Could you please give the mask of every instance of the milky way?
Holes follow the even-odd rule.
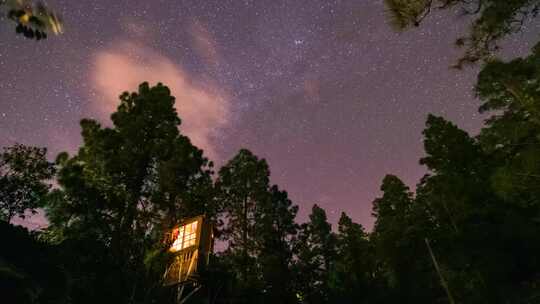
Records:
[[[155,83],[159,81],[171,87],[177,98],[177,108],[183,121],[182,130],[220,166],[244,146],[269,162],[273,181],[288,191],[293,201],[301,207],[300,220],[304,220],[312,204],[316,203],[325,208],[334,223],[343,210],[368,228],[372,226],[371,203],[378,194],[381,178],[388,173],[396,174],[413,187],[426,170],[417,163],[422,154],[422,131],[427,113],[445,116],[472,133],[477,132],[484,118],[476,114],[480,102],[473,97],[472,89],[478,68],[456,71],[449,68],[459,56],[460,50],[453,48],[454,39],[464,33],[470,20],[453,11],[430,16],[422,27],[403,33],[396,33],[390,27],[382,0],[266,1],[99,0],[85,1],[49,0],[48,4],[63,15],[66,25],[66,34],[38,42],[16,36],[6,19],[0,23],[0,147],[16,142],[48,147],[51,158],[60,151],[75,152],[81,141],[79,124],[80,118],[93,117],[107,125],[120,93],[125,90],[136,90],[137,84],[145,80]],[[537,23],[531,23],[523,33],[512,36],[503,43],[503,56],[525,55],[540,31]]]

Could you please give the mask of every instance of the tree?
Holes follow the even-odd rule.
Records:
[[[540,193],[536,183],[540,180],[540,166],[538,155],[540,144],[540,95],[536,88],[540,79],[540,47],[535,47],[531,55],[526,58],[520,58],[507,62],[496,60],[489,63],[481,70],[475,90],[477,94],[484,102],[480,108],[481,113],[495,112],[493,116],[486,121],[486,127],[482,129],[479,139],[482,147],[497,159],[499,164],[492,180],[498,193],[505,198],[514,198],[522,200],[535,200],[540,197]]]
[[[483,153],[476,140],[455,125],[440,117],[429,115],[424,132],[424,148],[427,155],[419,161],[428,167],[430,173],[423,177],[417,189],[416,204],[423,205],[429,217],[427,238],[442,270],[441,278],[436,279],[447,281],[452,294],[458,301],[473,302],[493,297],[487,292],[479,261],[488,250],[495,250],[492,241],[494,230],[489,224],[494,219],[490,212],[497,203],[490,191],[488,179],[492,165],[491,159]]]
[[[10,222],[16,216],[24,218],[26,210],[34,214],[37,208],[41,207],[44,203],[43,198],[48,193],[50,186],[47,182],[54,174],[54,169],[53,164],[46,160],[46,149],[15,144],[14,146],[4,148],[3,153],[0,154],[0,219]]]
[[[538,184],[540,173],[540,109],[539,105],[540,97],[536,86],[540,80],[540,53],[537,45],[528,57],[515,59],[508,62],[495,60],[486,64],[479,75],[475,91],[483,102],[480,111],[486,113],[493,113],[478,137],[479,143],[484,151],[493,159],[492,172],[487,180],[504,209],[504,213],[499,215],[499,223],[504,227],[512,226],[512,229],[500,229],[500,242],[504,242],[499,251],[508,253],[505,257],[504,272],[500,273],[500,279],[505,283],[507,293],[525,302],[530,296],[537,296],[539,292],[537,287],[540,261],[538,259],[538,234],[540,214],[540,191]],[[517,286],[527,286],[526,289]]]
[[[295,249],[297,260],[294,266],[296,287],[301,303],[329,303],[330,299],[329,280],[329,274],[332,268],[336,253],[335,251],[336,237],[331,228],[331,224],[327,222],[326,211],[315,204],[309,217],[310,221],[301,226]]]
[[[410,301],[410,296],[407,289],[407,275],[411,275],[407,268],[411,265],[403,254],[405,248],[409,245],[403,234],[407,231],[407,218],[411,208],[412,200],[412,193],[409,192],[409,188],[398,178],[392,175],[387,175],[383,180],[381,188],[383,196],[375,200],[373,204],[373,215],[376,219],[372,236],[375,248],[375,251],[383,269],[383,275],[389,288],[396,290],[399,295],[404,297],[406,301]]]
[[[104,128],[94,120],[85,119],[81,121],[83,142],[77,154],[71,157],[64,152],[56,158],[59,167],[58,180],[59,187],[48,199],[47,214],[51,224],[50,232],[56,240],[92,240],[104,245],[111,262],[122,275],[126,301],[132,302],[148,293],[141,287],[145,282],[146,273],[144,262],[148,254],[153,254],[156,244],[161,242],[164,229],[182,218],[206,212],[211,218],[215,216],[215,209],[207,196],[212,194],[211,163],[203,156],[203,152],[191,144],[189,139],[179,133],[180,120],[174,107],[175,100],[168,88],[160,84],[151,87],[145,82],[139,86],[138,92],[121,94],[121,102],[116,112],[111,115],[113,128]]]
[[[330,275],[330,285],[333,303],[352,303],[375,302],[378,297],[378,284],[376,275],[375,260],[375,256],[367,234],[361,225],[353,222],[343,211],[339,220],[338,227],[338,232],[336,243],[336,259]]]
[[[222,230],[223,237],[229,244],[227,255],[235,266],[237,278],[241,285],[238,289],[242,290],[244,300],[249,301],[248,293],[252,296],[261,290],[256,286],[261,283],[259,279],[256,267],[257,247],[255,231],[255,211],[268,200],[269,178],[270,173],[266,161],[258,158],[248,150],[242,149],[238,154],[219,170],[219,176],[216,182],[216,187],[219,192],[219,201],[224,210],[225,224]]]
[[[6,222],[0,222],[0,237],[3,243],[0,253],[0,292],[2,296],[2,301],[9,303],[31,304],[36,303],[69,303],[70,288],[72,283],[69,276],[61,265],[59,248],[46,244],[38,239],[36,233],[32,232],[21,226],[12,225]]]
[[[440,286],[436,285],[438,281],[434,273],[424,241],[428,234],[426,222],[428,218],[423,206],[415,202],[413,195],[408,188],[397,176],[387,175],[383,180],[381,187],[382,195],[373,202],[373,214],[376,218],[375,226],[370,238],[374,246],[380,275],[387,289],[386,301],[399,301],[403,303],[429,303],[439,299],[442,292]]]
[[[383,192],[383,196],[375,200],[373,204],[373,215],[376,219],[374,230],[375,235],[390,231],[394,228],[392,225],[399,220],[405,219],[410,209],[412,202],[412,194],[409,189],[398,177],[391,175],[387,175],[383,180],[381,190]]]
[[[536,292],[534,288],[525,291],[522,286],[534,286],[537,264],[536,254],[538,250],[535,232],[539,226],[533,221],[538,214],[537,206],[529,200],[526,204],[522,199],[534,197],[534,191],[518,194],[518,188],[510,195],[501,195],[498,175],[512,160],[525,154],[522,149],[529,149],[529,146],[507,146],[505,136],[511,134],[518,134],[523,128],[515,124],[510,130],[493,128],[490,122],[478,138],[472,138],[466,133],[444,119],[430,116],[424,134],[425,138],[424,143],[427,156],[422,159],[421,163],[426,164],[431,172],[423,178],[417,190],[416,202],[426,206],[433,227],[429,231],[429,237],[441,265],[442,271],[458,302],[475,302],[488,301],[493,303],[509,301],[523,301]],[[499,116],[514,117],[513,110],[504,110],[489,120],[496,122]],[[500,99],[501,93],[491,89],[490,95]],[[520,125],[528,124],[515,117],[507,121],[519,121]],[[497,86],[495,78],[490,78],[488,86],[493,82]]]
[[[221,257],[229,263],[235,276],[234,281],[236,288],[235,298],[240,302],[247,302],[260,301],[266,303],[294,303],[296,299],[294,293],[290,268],[293,259],[292,240],[297,231],[297,225],[295,219],[298,209],[289,199],[287,192],[280,190],[276,185],[269,187],[269,177],[270,173],[266,161],[259,158],[247,150],[243,149],[220,170],[216,185],[218,190],[220,203],[223,207],[224,227],[222,227],[222,239],[228,242],[229,246],[227,250]]]
[[[291,266],[293,257],[292,238],[296,235],[298,226],[294,221],[299,208],[289,200],[287,192],[279,190],[279,188],[275,185],[269,189],[269,194],[266,200],[262,201],[255,209],[254,216],[255,220],[254,229],[254,234],[257,250],[257,262],[259,271],[261,272],[262,284],[264,291],[263,303],[296,303],[296,298],[293,287],[293,275],[291,271]]]
[[[530,18],[536,17],[540,8],[540,2],[536,0],[476,0],[472,1],[464,0],[384,0],[391,16],[391,22],[397,29],[402,30],[412,26],[419,26],[425,17],[429,15],[434,9],[449,9],[459,6],[464,14],[478,16],[473,22],[467,35],[456,40],[456,46],[467,48],[464,54],[455,67],[461,67],[465,64],[472,63],[488,58],[499,49],[498,42],[507,35],[520,31],[525,22]]]

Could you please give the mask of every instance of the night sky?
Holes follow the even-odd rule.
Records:
[[[169,86],[177,99],[176,105],[183,122],[181,129],[220,166],[244,146],[269,162],[273,181],[289,192],[292,201],[301,206],[299,220],[304,220],[314,202],[327,210],[329,218],[335,223],[342,210],[369,228],[372,224],[371,203],[376,196],[383,176],[388,173],[396,174],[412,187],[426,171],[417,163],[423,151],[421,134],[427,113],[441,114],[472,133],[478,132],[484,118],[476,113],[479,103],[471,94],[478,68],[457,71],[449,68],[460,55],[460,50],[453,47],[454,40],[465,31],[470,20],[454,12],[431,15],[421,27],[401,34],[389,27],[383,0],[265,1],[101,0],[48,0],[48,4],[63,15],[66,31],[64,35],[37,42],[15,35],[13,26],[5,20],[0,25],[0,147],[16,142],[48,147],[51,159],[60,151],[75,152],[81,142],[79,120],[90,116],[110,126],[109,115],[116,107],[120,93],[126,90],[135,91],[141,81],[161,82]],[[524,32],[512,36],[503,43],[503,56],[525,55],[540,32],[539,23],[528,23]]]

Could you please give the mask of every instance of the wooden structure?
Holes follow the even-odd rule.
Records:
[[[213,228],[211,223],[205,216],[201,215],[196,217],[185,220],[166,233],[166,241],[170,246],[169,250],[174,256],[173,262],[168,266],[164,275],[164,285],[168,286],[187,283],[197,283],[198,279],[198,273],[208,265],[209,256],[213,249]]]

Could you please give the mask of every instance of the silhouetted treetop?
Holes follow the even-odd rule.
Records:
[[[477,62],[490,57],[499,48],[498,44],[502,38],[512,33],[519,32],[528,20],[537,16],[540,6],[540,2],[536,0],[475,0],[471,1],[465,0],[385,0],[386,6],[390,14],[391,24],[400,31],[413,26],[419,26],[426,17],[435,10],[447,10],[457,8],[465,15],[476,16],[466,35],[456,40],[456,46],[466,48],[463,56],[458,60],[456,67],[460,68],[464,65]]]

